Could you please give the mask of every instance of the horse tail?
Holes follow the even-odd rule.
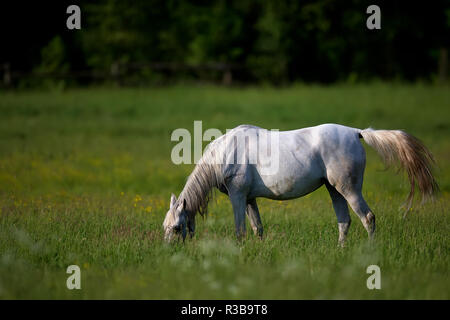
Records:
[[[424,201],[433,197],[439,190],[438,185],[432,173],[432,166],[435,162],[432,154],[419,139],[401,130],[374,130],[370,128],[359,131],[360,137],[362,137],[367,144],[374,148],[381,157],[387,166],[397,164],[399,168],[406,171],[411,187],[408,197],[404,205],[406,209],[405,215],[411,207],[414,196],[416,181],[423,200]]]

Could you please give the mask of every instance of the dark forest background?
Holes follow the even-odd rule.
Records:
[[[179,81],[199,81],[243,84],[248,83],[280,85],[296,82],[330,83],[343,81],[352,82],[378,80],[423,81],[446,81],[448,70],[448,49],[450,45],[450,1],[442,0],[424,2],[336,0],[302,1],[282,1],[278,0],[258,1],[200,1],[142,0],[128,1],[107,0],[103,1],[16,2],[1,5],[0,22],[1,37],[0,66],[2,86],[31,87],[50,81],[67,85],[88,85],[94,83],[114,82],[121,85],[144,85],[173,83]],[[81,30],[68,30],[65,25],[68,15],[65,10],[71,3],[81,7]],[[381,9],[381,30],[366,29],[367,7],[376,3]]]

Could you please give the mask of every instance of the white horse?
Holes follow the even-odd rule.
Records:
[[[233,209],[237,237],[240,238],[246,234],[245,217],[246,213],[254,233],[262,237],[263,228],[256,200],[259,197],[280,200],[286,200],[301,197],[314,191],[324,184],[329,192],[337,218],[339,233],[339,244],[343,246],[351,222],[347,202],[358,216],[371,239],[375,230],[375,217],[362,195],[363,176],[365,167],[365,151],[360,141],[361,138],[378,152],[387,165],[397,163],[407,172],[411,186],[406,206],[408,211],[412,202],[416,182],[424,199],[429,197],[439,190],[431,171],[431,165],[434,161],[432,155],[418,139],[400,130],[388,130],[358,129],[335,124],[324,124],[318,126],[289,131],[275,132],[253,126],[243,125],[237,127],[210,143],[190,176],[178,199],[172,193],[169,210],[164,221],[165,239],[169,241],[176,235],[186,238],[186,226],[192,236],[195,230],[195,216],[197,212],[203,214],[206,210],[214,186],[229,196]],[[263,164],[266,159],[259,154],[256,161],[252,161],[256,149],[269,144],[277,139],[276,149],[268,150],[273,155],[278,155],[276,170],[266,173]],[[246,138],[245,142],[240,144],[234,143],[243,134]]]

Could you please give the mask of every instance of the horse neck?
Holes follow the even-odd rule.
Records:
[[[200,162],[194,169],[187,181],[179,197],[179,201],[186,200],[186,210],[194,214],[198,212],[202,214],[206,212],[208,203],[214,187],[217,187],[220,182],[220,178],[218,176],[216,168],[212,165],[208,165]]]

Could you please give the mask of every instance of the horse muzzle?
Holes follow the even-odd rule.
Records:
[[[180,240],[181,238],[184,243],[186,237],[186,233],[187,234],[185,225],[181,225],[177,226],[169,228],[166,229],[164,238],[166,242],[170,242],[169,243],[175,240]]]

